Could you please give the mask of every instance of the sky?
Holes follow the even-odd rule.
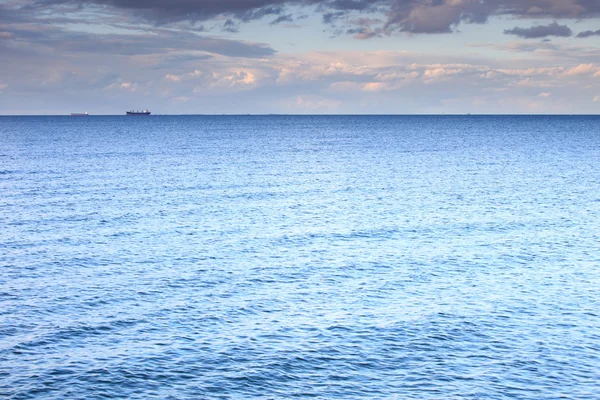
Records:
[[[441,113],[530,114],[600,114],[600,0],[0,0],[0,115],[41,114],[65,115],[75,111],[93,114],[122,114],[129,109],[149,109],[155,114],[433,114]]]

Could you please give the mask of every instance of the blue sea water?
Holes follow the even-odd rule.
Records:
[[[600,399],[600,116],[154,116],[148,117],[0,117],[0,397],[8,399],[292,399]]]

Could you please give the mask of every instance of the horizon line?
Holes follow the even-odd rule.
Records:
[[[232,113],[186,114],[154,114],[143,116],[144,117],[169,116],[600,116],[600,113],[508,113],[444,113],[409,113],[405,114],[369,113],[363,114],[357,113],[321,114],[299,113]],[[129,115],[121,114],[93,114],[81,115],[59,114],[0,114],[0,117],[79,117],[126,117]]]

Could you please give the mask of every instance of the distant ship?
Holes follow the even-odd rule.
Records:
[[[70,116],[89,116],[88,112],[83,112],[85,113],[70,113]]]
[[[139,116],[145,115],[149,115],[152,113],[148,110],[144,110],[140,111],[129,110],[131,111],[126,111],[126,115],[134,115],[136,116],[141,115]]]

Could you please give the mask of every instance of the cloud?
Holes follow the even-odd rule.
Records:
[[[227,71],[220,73],[214,72],[212,76],[213,80],[209,86],[212,87],[243,88],[245,89],[254,86],[257,82],[257,77],[255,72],[248,70],[238,69],[240,70]]]
[[[178,50],[188,52],[202,52],[234,57],[255,57],[259,58],[273,55],[275,51],[269,46],[265,44],[223,38],[191,32],[175,32],[165,29],[150,29],[145,31],[141,26],[136,33],[103,34],[72,31],[48,25],[37,24],[29,25],[13,26],[13,33],[18,36],[21,49],[29,45],[33,47],[41,47],[62,53],[87,53],[106,54],[130,56],[156,54],[168,54]],[[194,54],[195,57],[205,58],[210,56]]]
[[[348,22],[352,27],[347,29],[345,33],[349,35],[353,35],[357,39],[369,39],[375,37],[379,37],[386,33],[380,28],[376,26],[382,23],[382,20],[378,19],[364,18],[359,18],[354,20],[349,20]]]
[[[49,8],[60,7],[63,14],[76,13],[84,9],[93,10],[99,7],[108,10],[120,10],[158,25],[187,21],[194,23],[199,21],[220,20],[246,22],[263,18],[270,15],[279,18],[293,18],[293,13],[300,8],[311,8],[322,15],[324,23],[330,24],[347,16],[359,14],[375,14],[386,17],[380,28],[389,33],[396,31],[415,33],[447,33],[455,31],[457,26],[463,23],[485,23],[492,16],[504,16],[523,18],[559,18],[582,19],[600,16],[600,2],[596,0],[402,0],[204,0],[154,0],[150,1],[128,0],[35,0],[31,3],[22,1],[22,9],[31,12],[47,12]],[[235,29],[232,21],[225,29]]]
[[[285,14],[287,15],[282,15],[270,22],[270,25],[275,25],[283,22],[287,22],[291,23],[295,21],[294,20],[292,16],[292,14]]]
[[[250,90],[273,83],[274,79],[270,76],[270,72],[269,68],[261,68],[263,62],[259,61],[256,65],[245,65],[241,66],[234,62],[228,62],[223,59],[216,64],[203,65],[200,69],[195,69],[191,72],[179,74],[179,75],[171,73],[165,75],[163,82],[168,82],[173,91],[179,91],[183,90],[182,96],[187,96],[190,91],[196,94],[201,95],[208,93],[215,94],[222,93],[230,93]],[[186,83],[181,85],[176,85],[179,83]]]
[[[588,63],[590,64],[581,64],[577,66],[568,69],[562,73],[566,76],[571,76],[588,75],[597,73],[600,69],[600,68],[594,65],[595,64]]]
[[[600,28],[599,30],[593,31],[590,30],[588,31],[581,32],[575,37],[580,38],[587,38],[593,36],[600,36]]]
[[[228,32],[235,33],[239,32],[239,24],[235,21],[231,19],[227,19],[223,25],[223,26],[222,30]]]
[[[327,24],[331,24],[332,23],[336,20],[346,15],[346,13],[344,12],[339,11],[337,12],[330,12],[323,14],[323,23]]]
[[[181,77],[178,76],[173,74],[166,74],[165,77],[168,81],[175,82],[179,82],[181,81]]]
[[[563,48],[560,45],[546,42],[538,42],[534,43],[528,42],[510,42],[512,43],[502,44],[489,43],[483,44],[467,44],[466,47],[484,47],[491,48],[497,50],[513,52],[526,52],[551,51],[559,51]]]
[[[380,35],[377,32],[373,31],[366,27],[361,27],[357,28],[352,28],[347,30],[345,34],[354,35],[354,38],[359,39],[369,39]]]
[[[405,52],[372,51],[368,52],[318,52],[299,54],[279,54],[268,59],[217,56],[204,60],[166,66],[162,69],[143,68],[144,64],[153,58],[145,56],[128,57],[126,63],[116,64],[122,57],[91,53],[70,62],[64,65],[62,59],[48,58],[50,64],[38,67],[24,63],[19,80],[3,73],[4,82],[10,82],[10,92],[35,92],[28,101],[40,101],[40,106],[30,105],[32,111],[48,103],[68,110],[78,105],[95,113],[105,112],[110,113],[130,108],[133,103],[162,113],[283,112],[341,112],[345,113],[378,112],[523,112],[519,105],[535,102],[540,111],[580,109],[590,113],[598,103],[592,103],[599,81],[592,76],[600,70],[600,64],[576,63],[572,61],[547,63],[534,60],[522,65],[511,60],[463,59],[457,55],[454,62],[438,63],[439,56]],[[8,101],[5,91],[0,100],[3,110],[11,110]],[[57,76],[55,83],[43,85],[39,81],[48,81],[53,76]],[[552,93],[549,98],[540,93]]]
[[[551,24],[547,25],[540,25],[534,26],[530,28],[523,28],[517,27],[510,29],[504,30],[505,34],[517,35],[517,36],[528,39],[538,38],[542,38],[550,36],[563,37],[570,37],[572,34],[572,30],[568,26],[564,25],[559,25],[556,21]]]
[[[388,19],[385,25],[385,30],[396,30],[414,33],[449,33],[453,31],[453,28],[462,22],[471,23],[484,23],[494,11],[494,7],[489,3],[479,1],[465,0],[448,0],[444,1],[427,1],[423,2],[413,1],[394,1],[388,13]]]
[[[302,82],[311,82],[311,87],[323,85],[329,93],[341,93],[398,92],[410,87],[411,94],[415,91],[459,92],[472,90],[480,95],[486,91],[495,91],[506,90],[521,93],[525,93],[529,96],[551,97],[550,88],[560,88],[565,89],[581,86],[584,82],[593,83],[593,76],[600,71],[600,67],[594,64],[582,64],[575,66],[562,66],[527,68],[504,68],[467,63],[450,63],[446,64],[415,62],[410,61],[416,56],[417,61],[421,56],[405,55],[400,53],[373,52],[362,55],[354,54],[332,54],[328,57],[337,61],[327,63],[327,58],[322,56],[306,58],[301,62],[286,62],[276,67],[278,85],[294,86]]]
[[[595,103],[600,102],[600,96],[596,96],[593,98],[593,102]]]
[[[120,82],[116,82],[106,87],[107,90],[112,90],[116,89],[128,91],[132,92],[136,92],[140,86],[136,83],[129,82],[125,82],[119,83]]]
[[[54,52],[61,54],[100,54],[130,56],[137,56],[159,54],[170,57],[170,62],[176,62],[175,57],[195,57],[199,60],[216,55],[250,58],[260,58],[275,55],[275,50],[267,44],[226,38],[207,34],[203,26],[174,26],[168,27],[152,26],[137,20],[127,20],[116,14],[108,12],[94,13],[95,9],[89,5],[89,15],[81,14],[81,10],[87,6],[63,8],[49,0],[32,4],[25,0],[18,0],[8,3],[0,3],[0,52],[5,58],[12,55]],[[232,30],[240,23],[235,20],[227,20],[224,26]],[[99,32],[97,27],[103,27]]]
[[[536,58],[543,62],[558,62],[583,63],[592,63],[596,64],[600,63],[600,48],[593,46],[586,46],[540,42],[521,42],[520,41],[502,44],[493,43],[473,44],[468,44],[465,46],[477,48],[480,47],[490,48],[499,51],[505,51],[515,53],[532,53],[527,57]]]

